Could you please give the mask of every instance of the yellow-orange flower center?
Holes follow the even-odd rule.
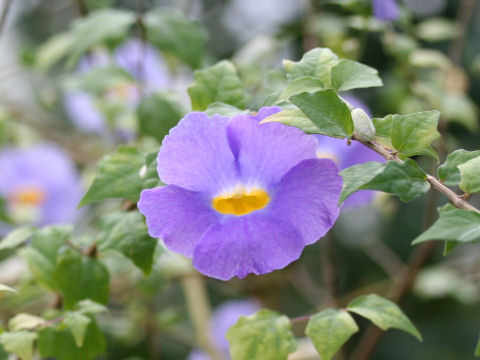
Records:
[[[43,203],[45,199],[46,195],[43,190],[36,187],[27,187],[21,189],[17,191],[11,196],[11,200],[16,203],[26,204],[31,205],[38,205]]]
[[[264,208],[269,202],[270,198],[267,192],[262,189],[255,188],[248,191],[244,189],[231,193],[219,195],[212,200],[212,205],[215,210],[223,214],[230,214],[238,216],[247,214],[254,211]]]
[[[340,160],[334,153],[319,151],[317,151],[316,154],[317,158],[326,158],[332,160],[338,165],[340,164]]]

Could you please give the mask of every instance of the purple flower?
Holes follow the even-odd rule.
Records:
[[[399,7],[396,0],[373,0],[373,13],[375,17],[381,20],[390,21],[397,19],[399,15]]]
[[[14,221],[31,223],[37,225],[67,222],[73,220],[78,202],[81,196],[81,188],[79,179],[74,165],[68,157],[56,146],[49,144],[43,144],[27,149],[20,149],[6,148],[0,151],[0,196],[6,200],[7,208],[7,213]]]
[[[242,115],[229,118],[216,115],[210,118],[204,113],[196,112],[188,114],[165,137],[157,159],[159,176],[167,186],[142,191],[138,207],[145,216],[150,235],[164,240],[166,246],[171,250],[193,258],[193,265],[201,272],[209,276],[224,280],[237,276],[242,278],[250,273],[263,274],[282,268],[298,258],[306,245],[314,243],[332,227],[338,215],[339,210],[337,205],[342,183],[337,167],[331,160],[315,158],[316,140],[295,128],[276,123],[258,124],[260,120],[281,110],[277,107],[261,108],[257,116]]]
[[[233,300],[225,303],[218,307],[215,311],[210,322],[211,336],[215,349],[224,357],[221,358],[229,359],[229,344],[225,337],[226,334],[229,328],[235,324],[241,316],[249,316],[260,310],[260,305],[256,302],[249,300]],[[211,360],[211,358],[206,354],[198,350],[194,350],[189,356],[187,360]]]
[[[125,82],[112,89],[105,94],[105,100],[116,101],[126,105],[130,110],[137,107],[141,99],[140,92],[148,94],[166,88],[169,84],[169,74],[159,52],[151,46],[137,39],[131,39],[115,50],[113,57],[101,52],[93,53],[81,59],[76,70],[80,74],[85,73],[95,68],[99,68],[109,65],[116,65],[123,69],[134,77],[135,82]],[[77,128],[85,132],[98,133],[106,131],[106,118],[97,106],[95,97],[88,93],[76,90],[65,94],[64,104],[67,114]]]
[[[385,161],[383,157],[360,143],[353,141],[349,147],[345,139],[340,139],[322,135],[315,135],[318,142],[317,151],[317,157],[322,158],[330,158],[339,166],[341,170],[351,166],[369,161],[378,161],[383,162]],[[368,190],[360,190],[348,197],[344,203],[344,207],[352,207],[365,205],[371,202],[376,192]]]

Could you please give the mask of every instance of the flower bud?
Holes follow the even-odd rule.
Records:
[[[365,111],[359,108],[355,108],[351,113],[354,126],[354,131],[357,136],[362,140],[367,141],[373,141],[375,137],[375,128],[372,121],[368,115]]]

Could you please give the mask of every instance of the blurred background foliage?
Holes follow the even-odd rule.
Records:
[[[442,160],[455,149],[477,150],[480,144],[478,113],[480,98],[480,3],[474,0],[399,0],[400,14],[393,22],[374,17],[370,0],[313,0],[309,1],[239,0],[170,1],[126,0],[0,0],[0,147],[5,148],[27,148],[43,142],[54,144],[72,159],[80,176],[83,194],[99,169],[107,174],[97,192],[91,188],[83,204],[106,198],[128,198],[91,204],[77,211],[74,228],[58,227],[39,232],[18,235],[13,243],[0,245],[0,282],[18,290],[19,296],[0,291],[0,326],[11,329],[10,321],[18,312],[40,316],[58,327],[41,325],[36,343],[42,356],[63,359],[183,359],[202,342],[201,329],[188,312],[203,311],[203,319],[208,319],[208,307],[201,302],[207,295],[212,310],[228,300],[250,298],[291,318],[307,315],[332,304],[343,306],[355,296],[371,292],[392,296],[391,289],[419,253],[409,243],[434,221],[435,208],[446,201],[433,193],[408,203],[380,193],[370,205],[344,211],[332,232],[323,240],[306,248],[300,260],[275,273],[223,282],[198,276],[185,258],[169,253],[147,235],[141,216],[133,210],[140,188],[156,186],[154,155],[166,133],[192,106],[186,89],[194,82],[194,70],[210,66],[222,59],[232,59],[245,92],[238,101],[247,109],[256,110],[287,84],[281,59],[299,60],[303,53],[315,47],[328,47],[340,56],[361,62],[378,69],[385,86],[351,93],[365,103],[375,117],[434,109],[442,111],[439,129],[443,139],[433,144]],[[472,359],[480,327],[480,273],[477,244],[463,245],[444,257],[441,244],[429,245],[428,261],[410,279],[402,295],[402,307],[423,334],[423,344],[397,330],[385,333],[371,359]],[[16,226],[40,221],[26,209],[9,210],[9,198],[0,198],[0,235],[4,236]],[[65,328],[65,310],[87,316],[89,323],[84,347],[79,347]],[[114,172],[143,172],[144,183],[117,190]],[[368,324],[359,319],[361,329],[345,346],[349,353],[358,347]],[[77,301],[87,297],[108,307],[108,311],[82,309]],[[433,170],[437,164],[431,159],[418,159],[425,169]],[[318,359],[307,350],[296,359]],[[116,150],[113,161],[97,162]],[[0,359],[8,359],[7,351],[0,346]],[[142,244],[142,250],[132,251],[131,243]],[[48,169],[50,160],[37,160]],[[43,265],[39,265],[38,253],[43,254]],[[125,160],[132,165],[126,169],[121,167]]]

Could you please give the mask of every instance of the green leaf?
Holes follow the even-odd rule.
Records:
[[[473,159],[467,161],[457,166],[459,170],[461,176],[461,180],[459,185],[462,190],[468,194],[480,192],[480,156]]]
[[[322,360],[330,360],[341,347],[352,335],[358,331],[358,327],[351,315],[344,310],[332,309],[326,309],[310,318],[305,332],[307,336],[311,338]]]
[[[0,283],[0,292],[11,292],[17,294],[17,291],[14,289],[6,285]]]
[[[289,353],[295,351],[297,347],[296,342],[291,331],[291,324],[288,318],[275,312],[268,310],[260,310],[256,314],[245,317],[240,317],[236,324],[228,330],[226,337],[230,344],[230,354],[233,360],[278,360],[287,359]]]
[[[349,311],[357,314],[368,319],[383,330],[394,328],[404,331],[412,335],[421,341],[422,337],[420,333],[408,318],[396,304],[375,294],[369,294],[371,295],[361,296],[353,300],[348,304],[347,309]]]
[[[156,46],[164,51],[172,54],[180,59],[190,66],[195,69],[201,66],[203,55],[203,50],[206,37],[202,28],[196,23],[190,20],[180,12],[168,9],[155,9],[146,13],[144,22],[147,30],[147,38]]]
[[[331,75],[332,87],[338,91],[344,91],[359,88],[365,88],[381,86],[383,85],[382,81],[379,77],[376,69],[370,67],[352,60],[342,59],[331,69]]]
[[[32,239],[32,242],[30,247],[22,249],[21,254],[25,259],[32,273],[38,282],[51,290],[55,291],[58,289],[58,285],[54,277],[54,273],[57,262],[57,256],[61,248],[66,242],[70,236],[73,228],[69,225],[52,225],[54,226],[45,227],[36,231]]]
[[[89,299],[87,299],[78,302],[75,307],[79,313],[86,314],[94,314],[107,312],[108,310],[104,305],[100,304]]]
[[[50,290],[55,291],[58,289],[58,284],[54,278],[55,264],[46,256],[40,251],[33,247],[27,247],[21,250],[20,254],[26,261],[30,270],[38,282]]]
[[[445,240],[459,242],[461,243],[474,241],[480,237],[480,214],[471,210],[457,209],[451,205],[447,205],[438,209],[439,217],[435,223],[426,231],[415,239],[411,244],[416,244],[430,240]]]
[[[271,122],[277,122],[282,123],[289,126],[294,126],[307,133],[318,133],[318,129],[308,117],[300,109],[296,108],[291,108],[285,109],[270,116],[264,119],[260,122],[261,124]]]
[[[37,328],[46,324],[46,322],[43,318],[29,314],[25,313],[19,313],[9,320],[8,326],[11,332],[16,332],[20,330],[33,330]]]
[[[91,321],[91,318],[78,312],[67,312],[64,317],[63,322],[71,332],[74,338],[77,347],[82,347],[84,342],[85,335],[88,327]]]
[[[472,159],[476,158],[480,156],[480,150],[474,151],[468,151],[461,149],[459,149],[447,155],[445,162],[442,165],[438,167],[438,171],[437,171],[439,179],[445,184],[449,186],[454,186],[459,184],[461,180],[460,173],[458,166]]]
[[[300,77],[295,79],[289,83],[281,93],[278,99],[277,98],[277,103],[287,100],[291,96],[298,94],[302,92],[311,92],[321,90],[323,89],[323,82],[319,79],[307,76],[303,76],[305,77]]]
[[[473,132],[477,132],[479,125],[477,119],[477,111],[475,103],[469,98],[467,94],[450,91],[443,94],[440,100],[439,106],[442,116],[442,120],[449,122],[454,122],[463,126],[467,129]]]
[[[150,237],[142,215],[136,211],[129,212],[116,212],[106,215],[102,222],[102,231],[99,237],[98,245],[100,250],[105,250],[112,249],[120,252],[133,261],[135,265],[143,271],[146,276],[151,272],[157,240]]]
[[[443,254],[445,256],[449,254],[453,249],[457,247],[460,243],[453,241],[445,241],[444,249]]]
[[[73,230],[73,225],[53,225],[51,226],[45,227],[37,230],[34,235],[32,239],[32,245],[35,249],[39,251],[46,257],[47,257],[52,264],[56,264],[57,255],[59,250],[67,241],[70,237]]]
[[[337,55],[327,48],[316,48],[305,53],[300,61],[296,62],[288,60],[283,60],[283,65],[289,79],[292,80],[302,77],[312,77],[320,80],[323,87],[330,87],[331,82],[330,77],[331,68],[337,63],[339,59]]]
[[[88,16],[74,20],[72,31],[72,51],[69,60],[70,64],[75,63],[84,53],[95,45],[111,41],[118,41],[126,37],[130,28],[136,20],[136,16],[134,12],[130,11],[115,9],[104,9],[90,13]]]
[[[33,350],[34,343],[37,338],[37,334],[33,332],[27,331],[19,331],[17,332],[5,332],[0,334],[0,344],[2,344],[6,351],[15,354],[23,360],[28,360],[32,359],[34,348]]]
[[[387,161],[383,171],[377,175],[370,181],[359,189],[367,189],[381,191],[397,195],[404,202],[412,200],[428,191],[430,187],[430,185],[426,179],[426,174],[418,165],[415,161],[408,159],[402,163],[394,161]]]
[[[458,30],[454,21],[448,20],[444,18],[429,18],[419,23],[416,27],[416,33],[419,39],[426,41],[434,42],[441,41],[449,40],[453,39],[458,36]]]
[[[145,164],[145,155],[135,147],[131,146],[120,146],[116,152],[103,158],[99,163],[99,173],[78,206],[83,206],[97,201],[112,198],[126,198],[134,202],[138,201],[139,195],[144,186],[141,174],[141,170]]]
[[[376,133],[375,136],[375,141],[384,146],[388,148],[393,149],[391,138],[393,119],[393,115],[388,115],[383,118],[373,118],[372,121],[374,125]]]
[[[114,65],[106,65],[108,66],[97,67],[83,74],[78,75],[67,82],[66,86],[71,88],[80,89],[94,94],[101,95],[113,89],[121,87],[125,85],[134,83],[134,79],[132,75],[122,68]]]
[[[64,300],[64,305],[66,309],[72,309],[76,302],[85,299],[89,299],[106,305],[109,295],[109,274],[105,266],[99,262],[96,258],[92,258],[88,256],[84,256],[72,251],[66,253],[60,258],[56,271],[55,269],[54,277],[58,284]]]
[[[342,192],[339,201],[339,205],[349,196],[367,184],[383,171],[385,170],[385,164],[378,162],[365,162],[365,163],[352,166],[341,171],[340,174],[342,176],[343,180]]]
[[[35,231],[35,228],[28,226],[20,227],[13,230],[4,237],[0,242],[0,251],[6,249],[11,249],[16,247],[20,245],[33,235]]]
[[[39,70],[44,71],[48,70],[63,57],[67,56],[72,46],[72,35],[68,32],[62,32],[54,35],[38,49],[35,61],[35,65]]]
[[[424,149],[430,146],[432,142],[440,137],[440,135],[437,130],[437,127],[440,114],[438,111],[426,111],[407,115],[393,115],[392,120],[392,127],[391,138],[394,148],[399,151],[402,156],[407,157],[419,154]]]
[[[354,128],[350,111],[347,106],[337,95],[333,90],[329,89],[311,93],[302,93],[290,97],[290,101],[303,111],[307,116],[318,128],[317,133],[337,137],[349,137],[353,134]]]
[[[213,102],[215,103],[211,103],[205,111],[207,115],[212,116],[216,114],[220,114],[219,115],[231,117],[239,114],[243,114],[248,113],[248,110],[242,110],[235,107],[231,105],[219,102]]]
[[[68,329],[57,329],[50,327],[46,327],[39,332],[39,336],[38,347],[40,354],[43,358],[52,358],[64,360],[93,360],[100,354],[104,352],[106,347],[105,340],[95,321],[92,318],[87,327],[82,347],[78,347],[72,334]]]
[[[143,98],[137,110],[140,132],[144,135],[154,137],[161,142],[166,134],[167,135],[170,129],[175,126],[182,117],[183,113],[177,104],[176,104],[163,95],[159,94],[152,94],[150,97]]]
[[[208,68],[201,70],[196,70],[194,74],[194,84],[187,89],[190,96],[193,110],[203,111],[207,109],[209,105],[215,102],[222,102],[240,108],[244,108],[248,103],[250,98],[245,92],[241,81],[238,76],[235,66],[230,61],[224,60]]]

